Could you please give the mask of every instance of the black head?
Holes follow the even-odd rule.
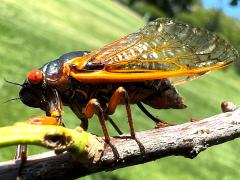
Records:
[[[43,72],[40,70],[36,69],[29,72],[27,78],[23,84],[21,89],[19,93],[20,100],[26,105],[34,108],[38,108],[45,109],[44,107],[46,107],[45,93],[44,76]]]
[[[47,103],[48,105],[47,94],[49,89],[54,87],[49,84],[54,82],[57,85],[59,79],[61,78],[62,74],[62,68],[64,63],[69,60],[76,57],[80,57],[86,54],[88,52],[84,51],[76,51],[74,52],[68,53],[61,56],[57,59],[49,62],[44,65],[39,69],[35,69],[29,72],[27,76],[27,79],[25,80],[19,93],[20,100],[26,105],[30,107],[36,108],[40,108],[46,111]]]

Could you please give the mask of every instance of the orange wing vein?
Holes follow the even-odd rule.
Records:
[[[128,82],[166,78],[184,75],[199,74],[224,67],[228,65],[234,61],[238,55],[237,51],[228,43],[216,35],[204,29],[192,27],[190,25],[181,23],[167,18],[160,18],[150,23],[146,26],[135,33],[130,34],[114,42],[88,54],[82,57],[74,59],[67,63],[75,68],[69,73],[73,77],[84,82]]]

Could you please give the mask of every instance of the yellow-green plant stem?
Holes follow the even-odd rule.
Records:
[[[0,147],[9,146],[19,144],[29,144],[41,146],[51,149],[53,149],[61,152],[66,150],[72,152],[77,155],[82,154],[87,152],[87,148],[89,136],[93,136],[92,135],[82,130],[73,130],[59,126],[47,125],[33,125],[25,123],[17,123],[12,126],[4,127],[0,128]]]

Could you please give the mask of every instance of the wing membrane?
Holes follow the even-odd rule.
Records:
[[[171,19],[165,18],[160,18],[150,23],[146,26],[135,33],[133,33],[100,49],[89,54],[84,59],[76,59],[71,62],[75,65],[78,70],[83,70],[90,66],[91,66],[94,71],[94,65],[99,63],[103,65],[101,70],[97,72],[99,79],[108,79],[107,74],[111,73],[112,82],[114,79],[121,81],[120,75],[116,73],[121,73],[126,82],[129,75],[129,81],[134,81],[134,76],[145,79],[152,79],[190,74],[196,74],[205,72],[226,66],[235,60],[237,56],[237,51],[229,44],[224,40],[220,38],[216,35],[206,30],[199,28],[194,28],[189,25],[177,22]],[[90,76],[95,73],[89,73],[83,77]],[[146,75],[141,75],[143,73]]]

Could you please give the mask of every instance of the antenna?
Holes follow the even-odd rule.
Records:
[[[21,98],[19,97],[15,98],[13,98],[3,102],[3,104],[7,103],[11,101],[18,100]]]
[[[4,78],[4,81],[10,84],[17,85],[22,87],[23,85],[18,83],[9,81]]]

